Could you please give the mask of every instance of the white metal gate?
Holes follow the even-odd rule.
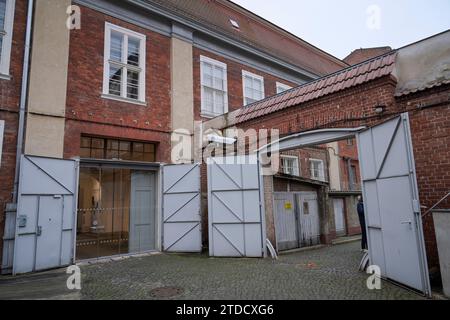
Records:
[[[202,248],[201,229],[201,208],[200,185],[200,166],[196,164],[194,165],[167,165],[163,167],[163,250],[169,252],[201,252]]]
[[[410,131],[408,113],[358,134],[358,143],[363,185],[363,189],[370,258],[371,264],[379,266],[382,272],[382,276],[429,294],[430,288],[426,256],[424,243],[414,159]]]
[[[23,156],[21,160],[21,169],[17,215],[13,270],[14,274],[43,270],[68,265],[73,262],[74,244],[74,230],[76,215],[76,197],[78,185],[78,162],[69,160],[54,159],[28,156]]]
[[[210,256],[223,257],[265,257],[265,230],[263,200],[261,195],[262,187],[259,163],[256,156],[241,156],[236,157],[212,158],[208,159],[208,204],[209,226],[209,250]]]

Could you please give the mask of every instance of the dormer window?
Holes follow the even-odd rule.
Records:
[[[234,28],[239,30],[240,28],[240,27],[237,21],[232,19],[229,20],[231,24],[233,27]]]

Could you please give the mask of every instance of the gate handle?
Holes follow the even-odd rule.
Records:
[[[403,221],[405,222],[401,222],[401,224],[407,224],[412,225],[412,221]]]
[[[42,234],[42,226],[38,226],[37,229],[37,233],[36,234],[37,236],[41,236]]]

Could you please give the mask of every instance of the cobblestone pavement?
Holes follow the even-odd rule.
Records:
[[[151,290],[162,287],[175,287],[183,289],[183,293],[175,299],[329,299],[421,299],[420,296],[386,282],[382,283],[382,291],[369,291],[366,286],[367,275],[357,270],[361,255],[358,242],[315,250],[302,252],[281,256],[278,261],[257,259],[211,259],[206,256],[186,255],[162,255],[134,258],[112,263],[93,265],[83,268],[83,282],[82,299],[152,299]]]
[[[152,294],[153,289],[168,287],[180,288],[182,293],[171,299],[186,299],[190,300],[213,299],[219,300],[278,299],[423,299],[420,296],[386,282],[382,282],[382,290],[369,291],[366,286],[367,275],[357,270],[361,255],[358,242],[284,255],[277,261],[266,259],[217,259],[209,258],[205,255],[155,255],[131,258],[105,263],[82,266],[82,291],[77,293],[65,290],[67,276],[64,271],[16,279],[5,280],[0,277],[0,299],[12,298],[91,299],[156,299]]]

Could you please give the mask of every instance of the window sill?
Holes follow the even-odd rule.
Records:
[[[0,80],[5,80],[9,81],[11,80],[11,76],[6,74],[0,73]]]
[[[206,118],[211,119],[224,115],[222,114],[213,114],[205,112],[201,112],[200,116],[203,118]]]
[[[103,94],[102,93],[101,98],[121,102],[138,105],[141,106],[147,106],[147,103],[145,102],[131,99],[117,96],[108,94]]]

